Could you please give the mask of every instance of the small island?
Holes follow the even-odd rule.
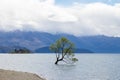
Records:
[[[35,74],[32,73],[22,72],[15,71],[7,70],[0,69],[0,80],[47,80],[45,79],[44,79]]]

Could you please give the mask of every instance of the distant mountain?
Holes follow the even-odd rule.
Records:
[[[120,37],[114,37],[100,36],[91,36],[87,37],[79,37],[80,44],[81,44],[83,48],[86,48],[91,50],[97,53],[120,53]]]
[[[81,49],[77,48],[73,51],[76,53],[95,53],[93,51],[86,49]]]
[[[50,51],[49,47],[41,47],[43,48],[39,48],[34,51],[36,53],[52,53],[54,52]]]
[[[98,36],[85,36],[77,37],[72,35],[64,34],[51,34],[43,32],[28,32],[17,31],[13,32],[0,32],[0,52],[2,53],[4,53],[8,52],[14,48],[22,48],[20,47],[26,48],[32,51],[33,52],[38,52],[42,49],[41,53],[42,52],[47,52],[47,51],[49,52],[48,48],[44,48],[50,46],[50,44],[54,43],[56,40],[63,36],[66,37],[76,45],[76,50],[77,48],[79,52],[80,51],[84,53],[83,51],[87,52],[104,53],[120,53],[120,37],[114,37],[100,36],[102,35]],[[80,50],[81,49],[83,50]],[[77,53],[77,50],[76,51]]]
[[[50,47],[41,47],[43,48],[36,49],[35,52],[36,53],[54,53],[48,48]],[[85,49],[76,49],[75,48],[74,53],[94,53],[92,51]]]

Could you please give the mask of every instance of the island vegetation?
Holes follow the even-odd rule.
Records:
[[[15,49],[10,52],[10,53],[14,54],[19,53],[21,54],[32,53],[29,49],[23,48],[24,49],[20,48],[22,49]]]
[[[58,64],[59,61],[63,61],[67,63],[73,63],[79,60],[73,56],[75,56],[74,52],[74,48],[75,48],[74,44],[66,38],[64,37],[62,37],[55,42],[56,43],[51,44],[50,49],[52,51],[56,54],[56,59],[55,64]]]

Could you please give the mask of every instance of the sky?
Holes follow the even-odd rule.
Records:
[[[119,3],[120,1],[120,0],[56,0],[56,4],[65,5],[70,5],[76,2],[79,3],[89,3],[100,2],[113,5],[115,3]]]
[[[35,31],[46,32],[54,34],[59,33],[64,33],[71,34],[77,36],[84,36],[99,35],[112,36],[116,37],[120,37],[120,1],[118,0],[0,0],[0,31],[7,31],[5,32],[18,30],[23,31]]]

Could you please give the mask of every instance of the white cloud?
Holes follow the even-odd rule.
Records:
[[[80,4],[79,3],[75,4],[74,4],[68,7],[58,6],[56,5],[54,0],[0,0],[0,30],[3,31],[23,30],[28,31],[26,30],[42,31],[52,33],[64,33],[73,34],[78,36],[85,35],[99,35],[116,36],[120,36],[120,4],[118,3],[112,6],[107,4],[101,3]]]

